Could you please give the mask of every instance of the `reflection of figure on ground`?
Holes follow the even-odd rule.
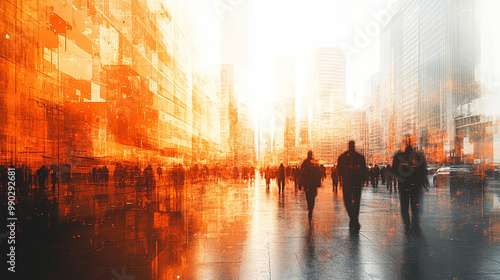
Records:
[[[349,227],[351,231],[356,232],[360,230],[359,217],[359,213],[361,194],[361,188],[365,180],[366,174],[366,164],[364,156],[363,156],[355,151],[355,141],[349,141],[349,150],[340,155],[338,159],[338,164],[337,168],[339,177],[341,178],[343,191],[343,197],[345,206],[350,219]]]
[[[419,213],[421,205],[421,199],[423,187],[428,185],[427,176],[427,168],[424,154],[414,151],[410,143],[408,143],[404,152],[400,152],[396,153],[393,159],[393,169],[398,177],[398,182],[400,197],[401,211],[406,233],[413,231],[419,232],[420,228]],[[410,204],[412,213],[411,222],[410,219],[409,210]]]
[[[285,182],[285,169],[283,163],[281,163],[278,170],[277,180],[279,191],[280,194],[284,192]]]
[[[334,192],[337,192],[338,182],[338,173],[337,166],[335,165],[331,168],[331,172],[332,186]]]
[[[312,151],[308,151],[307,159],[305,159],[301,166],[301,180],[300,184],[304,189],[306,196],[307,203],[308,207],[308,216],[311,220],[315,204],[315,200],[317,193],[317,189],[321,184],[321,174],[318,166],[313,163],[313,156]]]

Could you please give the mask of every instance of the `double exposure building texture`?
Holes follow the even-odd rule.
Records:
[[[277,59],[276,65],[277,69],[276,74],[276,98],[275,107],[277,116],[274,129],[275,134],[274,141],[274,149],[278,154],[278,158],[287,166],[292,163],[296,164],[298,160],[297,155],[296,142],[296,111],[295,107],[296,93],[296,77],[295,56],[285,56]]]
[[[188,32],[188,18],[178,2],[132,0],[120,1],[66,1],[42,0],[38,1],[1,1],[1,7],[0,31],[2,36],[0,47],[0,101],[4,123],[0,129],[0,147],[3,162],[25,163],[34,166],[56,162],[76,165],[88,160],[126,160],[141,162],[154,159],[169,162],[191,162],[194,145],[197,151],[218,146],[219,137],[204,127],[219,127],[219,119],[211,117],[217,109],[217,101],[205,86],[206,76],[187,60],[195,53]]]
[[[321,47],[316,50],[313,60],[313,86],[312,119],[311,129],[312,131],[312,146],[318,160],[325,162],[335,162],[338,157],[346,146],[348,125],[346,99],[346,60],[344,52],[340,48],[332,47]]]
[[[433,161],[443,161],[458,154],[460,149],[460,132],[456,131],[455,119],[459,114],[459,107],[479,97],[475,84],[475,73],[477,49],[475,53],[475,1],[423,0],[410,0],[402,3],[401,7],[381,33],[380,70],[379,74],[380,92],[378,97],[372,98],[373,102],[379,102],[378,113],[368,113],[380,116],[379,124],[384,133],[374,136],[381,139],[370,139],[383,148],[393,152],[401,147],[401,142],[406,135],[411,135],[415,144],[429,155]]]

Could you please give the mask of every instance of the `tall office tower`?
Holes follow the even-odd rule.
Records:
[[[367,127],[367,117],[366,110],[357,109],[353,109],[350,113],[349,132],[349,140],[355,140],[356,150],[366,157],[368,153],[367,132],[368,132]]]
[[[235,78],[235,91],[240,102],[248,102],[248,66],[249,52],[248,48],[249,44],[249,0],[233,1],[222,0],[221,3],[221,58],[221,64],[230,64],[234,66]]]
[[[474,1],[426,0],[411,0],[403,3],[401,7],[381,33],[380,78],[380,87],[383,104],[390,104],[389,114],[380,114],[391,118],[382,121],[383,125],[390,128],[382,142],[389,149],[393,151],[400,147],[401,140],[407,135],[414,135],[413,140],[417,146],[432,156],[432,160],[441,161],[447,156],[453,156],[456,152],[455,142],[457,142],[454,120],[458,115],[458,107],[478,97],[474,82],[475,55],[474,50],[474,22],[475,18]]]
[[[310,97],[304,95],[298,97],[297,107],[298,109],[298,122],[297,120],[298,129],[297,127],[298,133],[297,141],[298,143],[298,152],[297,152],[299,159],[306,157],[307,151],[312,148],[311,144],[310,135],[310,126],[309,119],[310,121],[309,113],[311,110],[309,107],[309,103],[312,103],[312,100],[309,100]]]
[[[313,83],[312,122],[311,126],[312,130],[312,139],[313,149],[317,159],[323,162],[334,162],[347,146],[347,140],[348,136],[347,131],[348,126],[346,102],[346,60],[344,52],[340,48],[334,47],[321,47],[316,50],[313,60]]]
[[[381,109],[385,100],[382,99],[381,95],[379,75],[374,73],[370,79],[365,82],[365,91],[368,95],[368,104],[366,117],[367,121],[367,137],[368,135],[366,160],[368,164],[380,163],[386,160],[386,150],[383,144],[385,139],[384,134],[384,127],[382,119]]]
[[[248,94],[248,60],[249,52],[248,48],[249,44],[249,0],[233,1],[222,0],[216,2],[220,3],[221,27],[221,60],[222,64],[232,65],[233,69],[234,94],[238,102],[248,104],[249,97]],[[238,148],[237,145],[247,146],[248,143],[239,143],[235,142],[232,148],[234,154]],[[252,116],[253,108],[247,107],[248,116]],[[247,121],[251,124],[254,119],[250,118]],[[236,103],[235,111],[238,111],[238,103]],[[236,116],[236,122],[238,122],[238,116]],[[237,159],[234,163],[237,164]]]
[[[483,137],[476,137],[485,144],[483,149],[475,149],[473,150],[486,154],[485,162],[500,163],[500,112],[497,107],[500,102],[500,29],[496,28],[500,25],[500,17],[497,16],[500,9],[500,1],[492,0],[481,0],[476,2],[477,20],[479,27],[479,41],[478,48],[480,49],[479,62],[476,73],[476,80],[478,84],[481,95],[480,102],[472,102],[469,107],[470,111],[467,118],[474,118],[478,120],[482,123],[489,123],[490,127],[488,129],[490,133],[483,133]],[[475,129],[480,136],[483,129]]]
[[[220,112],[220,147],[226,160],[233,161],[236,155],[235,151],[236,147],[238,116],[238,101],[234,86],[234,66],[225,64],[226,65],[221,65],[221,80],[219,96]]]
[[[273,151],[273,147],[272,145],[274,136],[273,129],[277,120],[274,116],[276,116],[274,113],[274,102],[265,102],[260,104],[260,108],[258,118],[259,122],[258,125],[258,147],[259,151],[258,156],[259,163],[265,166],[272,164],[274,165],[272,155]]]
[[[276,64],[276,90],[275,105],[276,111],[279,117],[277,124],[274,128],[275,137],[274,138],[274,147],[278,155],[278,161],[280,161],[287,165],[291,162],[296,160],[296,145],[295,141],[296,137],[295,112],[295,87],[296,79],[295,56],[278,57]]]
[[[255,146],[255,137],[254,128],[252,122],[250,121],[248,108],[246,104],[240,103],[238,106],[238,120],[236,141],[235,158],[235,165],[242,166],[251,166],[255,164],[256,157]]]

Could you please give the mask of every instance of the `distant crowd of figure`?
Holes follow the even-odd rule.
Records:
[[[388,192],[394,191],[399,194],[400,199],[401,211],[406,233],[420,230],[419,210],[421,206],[422,190],[428,187],[429,183],[427,179],[427,166],[425,158],[421,152],[415,151],[408,140],[404,151],[399,151],[394,155],[392,165],[388,165],[367,167],[364,156],[355,151],[355,142],[351,140],[348,144],[348,150],[338,157],[337,164],[330,168],[333,192],[338,192],[339,188],[342,188],[343,201],[350,221],[349,226],[350,231],[354,233],[360,231],[359,214],[362,188],[371,184],[373,188],[379,188],[379,180],[386,185]],[[313,158],[313,152],[309,151],[307,157],[299,167],[286,167],[282,164],[277,168],[268,168],[259,170],[265,179],[267,189],[269,189],[271,180],[276,179],[279,195],[284,193],[286,178],[293,180],[295,187],[305,192],[309,220],[312,219],[317,191],[326,177],[326,167],[317,163]],[[410,219],[410,207],[412,215]]]
[[[53,164],[48,167],[44,165],[37,169],[35,174],[29,166],[23,165],[10,165],[7,167],[3,165],[0,165],[0,183],[2,194],[6,192],[8,180],[8,168],[15,170],[15,187],[21,192],[24,190],[33,188],[43,190],[50,189],[55,192],[56,187],[59,182],[68,182],[70,175],[70,167],[67,165],[61,165]]]
[[[341,187],[343,194],[343,201],[350,220],[349,227],[352,232],[360,231],[359,214],[362,187],[370,183],[374,188],[378,188],[379,178],[389,192],[395,191],[399,193],[402,216],[406,232],[419,229],[419,210],[421,206],[421,199],[422,189],[428,186],[426,161],[422,153],[415,151],[408,141],[404,151],[399,151],[394,155],[392,165],[374,166],[368,169],[364,157],[355,151],[355,141],[349,141],[348,150],[338,157],[337,164],[331,167],[330,172],[333,192],[337,192]],[[150,163],[143,170],[137,165],[127,165],[117,162],[113,167],[113,183],[115,187],[133,186],[139,191],[143,190],[150,191],[159,183],[174,186],[178,196],[185,181],[189,180],[194,183],[199,182],[226,180],[236,182],[243,181],[251,183],[255,180],[255,168],[251,166],[240,167],[196,165],[186,168],[180,164],[174,165],[166,168],[159,164],[155,169]],[[312,219],[318,189],[327,175],[327,169],[324,165],[320,165],[313,159],[313,152],[309,151],[306,158],[300,166],[290,166],[286,167],[282,164],[276,168],[269,167],[260,169],[260,175],[265,178],[266,188],[270,188],[271,180],[276,179],[279,194],[284,194],[287,178],[299,190],[304,190],[307,202],[308,218]],[[71,178],[71,166],[53,164],[48,167],[44,164],[33,174],[30,168],[24,165],[16,167],[16,187],[20,189],[33,187],[41,191],[50,190],[55,191],[57,184],[70,182]],[[84,176],[86,183],[95,184],[102,188],[108,187],[110,180],[110,171],[106,165],[90,167],[88,173]],[[7,167],[0,165],[0,182],[3,193],[7,188]],[[411,208],[412,216],[408,215]]]
[[[108,188],[110,183],[117,187],[122,187],[133,186],[139,191],[144,190],[148,191],[156,187],[158,182],[176,187],[176,189],[180,189],[184,184],[185,180],[189,180],[194,183],[211,181],[230,180],[234,182],[238,182],[242,181],[251,182],[255,181],[255,168],[251,166],[234,167],[226,165],[215,165],[211,166],[194,164],[190,167],[186,167],[180,164],[177,164],[166,167],[162,165],[158,164],[155,168],[150,164],[141,169],[138,165],[129,165],[116,162],[118,163],[107,165],[96,165],[83,168],[80,166],[77,174],[72,174],[71,166],[67,164],[62,164],[42,165],[33,173],[31,168],[25,165],[9,166],[0,165],[0,184],[2,194],[6,192],[8,180],[8,168],[15,168],[16,176],[15,175],[16,187],[18,190],[29,189],[39,192],[51,191],[55,192],[59,183],[80,183],[94,184],[99,187],[104,188]]]

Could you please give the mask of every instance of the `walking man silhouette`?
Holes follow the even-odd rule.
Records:
[[[315,200],[317,193],[317,189],[321,184],[321,176],[320,172],[319,167],[313,163],[313,155],[312,151],[308,151],[307,159],[304,160],[301,166],[301,185],[304,189],[306,196],[308,211],[308,217],[311,221],[315,204]]]
[[[346,209],[350,219],[349,228],[351,232],[359,232],[360,228],[359,219],[359,214],[361,194],[361,188],[365,180],[366,174],[366,162],[364,156],[363,156],[355,151],[355,141],[349,141],[349,150],[340,155],[338,159],[338,174],[341,179],[343,191],[343,198]]]
[[[278,172],[277,181],[279,190],[279,194],[283,193],[284,195],[285,180],[286,176],[285,175],[285,168],[282,162],[279,167]]]
[[[427,167],[425,158],[423,154],[414,150],[409,141],[404,152],[397,152],[393,158],[393,171],[397,175],[400,197],[401,212],[405,228],[405,233],[408,234],[412,231],[419,233],[420,227],[419,213],[421,206],[421,199],[423,188],[429,185],[427,177]],[[409,210],[411,204],[412,219],[410,220]]]

